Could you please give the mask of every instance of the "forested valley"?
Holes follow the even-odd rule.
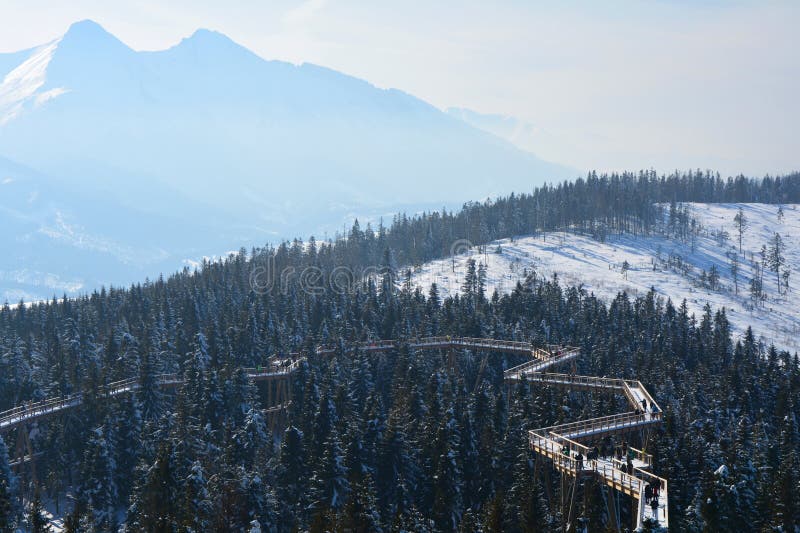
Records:
[[[405,346],[381,356],[347,348],[359,341],[450,335],[567,344],[581,348],[577,373],[639,379],[664,409],[665,423],[649,441],[656,473],[670,480],[670,527],[675,531],[767,531],[794,531],[800,524],[800,437],[797,426],[800,385],[797,355],[758,345],[751,334],[734,342],[724,310],[708,309],[702,316],[689,315],[685,304],[649,294],[635,300],[622,293],[610,303],[554,279],[531,278],[508,294],[487,294],[479,271],[467,279],[459,295],[441,298],[435,286],[423,291],[403,281],[405,266],[447,255],[456,240],[480,245],[495,239],[558,229],[587,232],[601,239],[605,231],[649,232],[673,202],[800,202],[800,175],[760,179],[723,179],[705,172],[662,176],[644,172],[588,178],[468,206],[459,211],[396,217],[387,228],[358,225],[331,242],[295,241],[235,254],[217,262],[125,288],[105,288],[78,298],[0,308],[0,411],[33,401],[82,392],[82,406],[38,423],[32,435],[37,483],[25,468],[13,468],[11,432],[0,439],[0,531],[12,531],[19,524],[44,532],[42,502],[56,502],[68,531],[465,531],[557,531],[561,510],[545,496],[558,484],[535,476],[526,430],[614,411],[620,399],[526,384],[506,387],[502,370],[523,362],[513,356],[493,354],[481,374],[479,355],[461,351],[449,366],[445,354],[417,351]],[[297,352],[308,355],[292,378],[291,399],[283,424],[273,433],[266,422],[264,387],[248,380],[241,368],[263,366],[270,356]],[[300,274],[310,267],[324,280],[348,268],[348,291],[312,286]],[[589,494],[589,531],[604,531],[608,520],[600,493]],[[136,377],[142,388],[107,399],[101,392],[106,383]],[[154,383],[163,372],[183,375],[181,386],[165,390]],[[254,287],[254,271],[282,274],[274,285]],[[319,345],[337,346],[332,357],[314,353]]]

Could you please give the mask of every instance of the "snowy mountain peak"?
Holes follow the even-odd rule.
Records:
[[[60,40],[59,55],[84,59],[99,56],[108,56],[112,54],[127,53],[133,52],[129,47],[94,21],[85,20],[72,24]]]
[[[89,19],[85,19],[71,24],[64,36],[65,37],[88,40],[93,39],[104,39],[108,38],[115,39],[112,35],[105,30],[101,25],[94,21]]]
[[[94,56],[108,56],[112,54],[127,53],[134,52],[128,46],[95,22],[90,20],[85,20],[72,24],[60,40],[59,51],[59,56],[68,56],[85,60]]]
[[[214,30],[203,28],[197,30],[190,36],[182,40],[182,43],[213,44],[230,44],[238,46],[235,42],[223,33]]]
[[[87,71],[94,76],[104,76],[107,70],[119,61],[120,54],[132,53],[132,50],[94,21],[84,20],[72,24],[63,36],[51,42],[34,49],[28,57],[5,76],[0,84],[0,127],[17,118],[26,112],[41,106],[59,96],[72,90],[72,82],[77,78],[84,78]]]
[[[237,65],[239,61],[251,62],[255,61],[260,62],[264,60],[248,49],[221,33],[213,30],[205,29],[198,29],[190,36],[181,40],[178,44],[165,52],[180,60],[206,64],[220,63],[227,64],[232,62]]]

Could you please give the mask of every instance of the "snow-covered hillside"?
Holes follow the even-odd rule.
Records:
[[[610,300],[623,290],[633,297],[645,294],[652,286],[659,295],[671,298],[677,306],[685,298],[691,310],[699,317],[706,303],[714,309],[725,307],[737,335],[741,335],[750,324],[763,342],[796,351],[800,349],[800,288],[794,287],[800,280],[797,269],[800,259],[800,208],[796,205],[783,205],[783,217],[779,221],[777,205],[755,204],[688,204],[691,214],[702,226],[696,238],[683,240],[658,236],[640,237],[629,235],[612,235],[603,243],[586,236],[560,232],[492,242],[482,254],[475,249],[455,257],[431,262],[414,269],[413,282],[426,288],[435,281],[444,295],[460,291],[469,257],[487,266],[486,291],[508,291],[533,271],[540,277],[557,275],[564,285],[581,285],[604,300]],[[786,247],[784,268],[790,272],[788,294],[778,295],[776,275],[768,270],[764,272],[763,286],[768,298],[756,305],[751,297],[749,283],[754,274],[753,260],[759,261],[762,244],[768,246],[777,231]],[[744,256],[739,255],[738,296],[731,271],[731,255],[738,253],[738,235],[733,219],[741,205],[750,225],[743,235],[742,244]],[[703,272],[710,273],[714,264],[719,275],[718,286],[714,291],[701,281]],[[727,239],[718,237],[720,230],[728,233]],[[627,262],[627,272],[622,266]]]

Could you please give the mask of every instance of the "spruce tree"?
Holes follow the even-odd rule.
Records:
[[[28,522],[31,533],[50,533],[52,529],[45,515],[45,511],[41,500],[39,491],[37,488],[34,492],[34,497],[30,504],[28,515]]]
[[[0,480],[0,533],[13,533],[15,526],[15,522],[13,510],[12,497],[8,488],[7,480]]]

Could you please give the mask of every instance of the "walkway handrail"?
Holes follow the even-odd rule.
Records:
[[[634,475],[608,465],[606,462],[590,460],[585,455],[589,451],[587,447],[568,439],[561,439],[557,440],[543,436],[532,430],[531,435],[531,446],[541,449],[541,442],[545,443],[547,455],[558,462],[559,466],[566,467],[574,474],[578,473],[578,463],[581,467],[580,471],[590,471],[598,473],[612,482],[620,485],[637,494],[643,490],[642,480]],[[579,461],[575,458],[577,453],[583,454],[583,460]],[[568,453],[562,451],[565,445]]]
[[[531,382],[583,386],[601,389],[616,390],[623,391],[625,384],[625,380],[616,378],[612,378],[560,373],[537,372],[522,376],[524,379]]]
[[[610,430],[657,420],[655,414],[648,417],[644,414],[633,412],[609,415],[591,419],[572,422],[537,429],[536,432],[555,433],[559,435],[568,436],[577,433],[587,436],[591,436],[600,430]]]
[[[366,341],[352,344],[350,350],[360,349],[367,351],[378,351],[398,348],[404,341],[412,348],[421,349],[438,348],[445,349],[461,347],[467,348],[496,350],[531,356],[544,360],[553,358],[552,352],[558,350],[558,346],[548,345],[549,352],[535,347],[529,342],[469,337],[451,336],[433,336],[407,339],[402,341],[393,339],[385,340]],[[316,353],[320,355],[335,353],[336,347],[328,345],[324,345],[317,348]]]
[[[648,403],[648,408],[652,408],[652,406],[655,406],[658,412],[662,412],[660,408],[651,395],[639,380],[625,380],[626,384],[630,390],[634,389],[638,389],[647,401]],[[641,407],[641,404],[638,404],[637,407]]]
[[[32,403],[20,405],[0,413],[0,432],[11,429],[22,423],[69,408],[79,406],[83,401],[83,391],[65,396],[47,399]],[[282,376],[290,374],[297,370],[302,362],[302,358],[295,358],[287,365],[274,364],[268,363],[264,368],[244,368],[243,370],[252,380],[268,376]],[[98,389],[98,395],[102,397],[114,396],[123,393],[137,390],[142,386],[137,378],[128,378],[107,383]],[[180,374],[169,373],[155,375],[155,385],[161,387],[176,385],[183,383],[184,379]]]

